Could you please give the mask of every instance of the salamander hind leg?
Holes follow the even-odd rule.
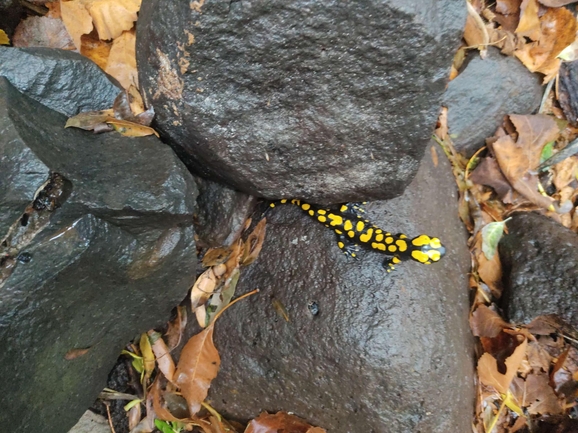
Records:
[[[338,235],[338,241],[337,243],[339,248],[343,251],[346,256],[351,257],[357,259],[359,255],[360,247],[347,238],[343,235]]]
[[[388,273],[389,273],[395,270],[395,265],[399,264],[400,262],[404,260],[401,256],[397,255],[394,255],[394,256],[390,258],[386,258],[383,263],[383,266]]]

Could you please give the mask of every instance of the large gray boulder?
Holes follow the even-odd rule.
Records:
[[[428,152],[415,179],[401,197],[385,202],[372,202],[367,207],[369,219],[381,227],[413,236],[422,233],[440,236],[449,253],[439,262],[428,266],[413,262],[404,262],[390,275],[382,268],[383,254],[367,252],[357,260],[349,259],[337,248],[335,234],[293,206],[278,206],[267,215],[267,236],[258,260],[242,272],[237,294],[259,288],[260,293],[240,302],[224,314],[215,325],[215,340],[222,362],[220,373],[210,387],[209,402],[220,412],[235,419],[250,419],[263,411],[291,411],[332,433],[391,432],[463,433],[471,430],[474,396],[472,339],[467,322],[469,309],[467,275],[469,268],[469,254],[466,247],[466,233],[458,219],[455,185],[447,160],[441,157],[437,168]],[[285,321],[272,305],[275,300],[287,309],[289,322]]]
[[[152,0],[143,3],[139,18],[137,37],[137,58],[141,86],[157,113],[156,123],[161,133],[193,172],[221,181],[240,191],[269,198],[296,197],[324,203],[389,198],[400,194],[414,176],[437,118],[440,99],[445,87],[455,49],[460,41],[466,13],[463,0],[434,0],[427,2],[400,0],[367,0],[354,2],[301,0],[184,2],[179,0]]]
[[[115,98],[122,89],[92,61],[78,53],[64,50],[45,48],[22,48],[0,47],[0,76],[6,77],[10,83],[23,93],[46,106],[69,117],[84,111],[93,111],[111,108]]]
[[[191,175],[168,147],[153,137],[133,139],[122,137],[116,133],[97,135],[80,130],[64,129],[66,118],[21,94],[0,76],[0,273],[0,407],[0,426],[11,431],[61,433],[73,426],[105,385],[107,376],[124,345],[139,333],[165,322],[172,308],[182,300],[195,278],[196,252],[192,227],[196,188]]]

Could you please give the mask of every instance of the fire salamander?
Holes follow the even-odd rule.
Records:
[[[295,199],[285,199],[270,203],[270,207],[274,207],[279,204],[292,204],[298,206],[303,211],[335,232],[338,236],[338,246],[347,256],[356,258],[361,246],[365,248],[382,252],[387,255],[392,257],[384,261],[383,266],[389,272],[395,269],[395,265],[405,260],[412,259],[423,264],[428,264],[439,261],[445,253],[445,249],[441,243],[440,239],[422,234],[412,239],[403,234],[391,234],[370,223],[363,215],[365,212],[359,203],[349,203],[341,205],[338,212],[330,209],[321,207]]]

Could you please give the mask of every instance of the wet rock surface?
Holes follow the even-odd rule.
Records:
[[[429,266],[413,262],[403,262],[393,274],[387,274],[382,267],[384,256],[375,252],[363,252],[358,261],[349,259],[337,248],[335,234],[292,205],[278,206],[267,214],[267,236],[258,260],[242,272],[237,295],[259,287],[261,292],[235,305],[220,318],[215,328],[215,340],[222,362],[220,371],[210,390],[209,401],[220,412],[234,419],[250,419],[263,411],[289,410],[332,433],[385,432],[464,432],[470,430],[473,399],[473,342],[467,325],[468,309],[467,273],[470,259],[465,244],[466,233],[457,218],[455,185],[446,159],[440,157],[439,166],[435,167],[428,150],[416,178],[401,197],[389,201],[373,202],[366,206],[370,220],[385,229],[414,236],[423,233],[440,236],[449,253],[440,262]],[[272,301],[280,301],[291,319],[287,323],[274,309]]]
[[[539,315],[555,314],[578,330],[578,235],[546,216],[535,213],[515,214],[508,224],[509,233],[500,242],[500,253],[504,266],[504,291],[502,305],[508,319],[515,323],[528,323]]]
[[[92,111],[111,108],[120,89],[95,63],[75,52],[46,48],[22,48],[0,47],[0,76],[6,77],[10,83],[20,91],[35,100],[52,109],[69,117],[84,111]]]
[[[194,280],[196,256],[192,225],[196,190],[192,177],[169,148],[154,138],[129,139],[116,134],[94,135],[83,131],[63,128],[65,117],[22,95],[4,79],[0,77],[0,163],[0,209],[10,209],[1,215],[0,252],[0,362],[4,374],[0,387],[0,423],[15,431],[61,433],[73,426],[102,389],[108,374],[123,346],[137,334],[165,322],[171,310],[185,295]]]
[[[502,124],[504,116],[510,114],[526,114],[535,112],[539,108],[543,91],[540,79],[537,74],[531,73],[518,59],[502,55],[499,50],[493,47],[488,47],[488,55],[486,59],[481,59],[478,53],[471,53],[472,59],[458,76],[448,84],[448,88],[444,95],[442,104],[448,108],[448,125],[450,134],[458,136],[452,139],[457,150],[471,155],[485,144],[485,139],[493,135],[497,127]]]
[[[215,182],[196,177],[195,181],[199,189],[195,218],[195,228],[200,247],[217,247],[230,244],[242,229],[244,223],[257,201],[255,197],[233,190]]]
[[[390,198],[400,194],[414,176],[435,123],[455,48],[461,37],[466,11],[461,0],[434,0],[425,8],[421,2],[402,0],[356,2],[296,0],[292,1],[192,2],[151,0],[142,4],[137,35],[137,51],[140,83],[157,113],[156,124],[161,133],[193,172],[217,180],[246,193],[270,198],[297,197],[323,203]]]

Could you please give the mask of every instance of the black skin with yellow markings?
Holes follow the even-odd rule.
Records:
[[[280,204],[292,204],[297,206],[311,217],[322,223],[327,227],[332,229],[338,236],[338,246],[346,255],[356,258],[361,247],[381,252],[392,257],[384,261],[383,266],[389,272],[395,269],[395,265],[403,261],[411,259],[424,264],[430,264],[438,261],[445,255],[445,249],[438,238],[422,235],[410,239],[404,234],[392,234],[374,225],[364,218],[364,211],[360,203],[350,203],[341,205],[338,211],[322,207],[296,199],[285,199],[270,203],[270,208]]]

